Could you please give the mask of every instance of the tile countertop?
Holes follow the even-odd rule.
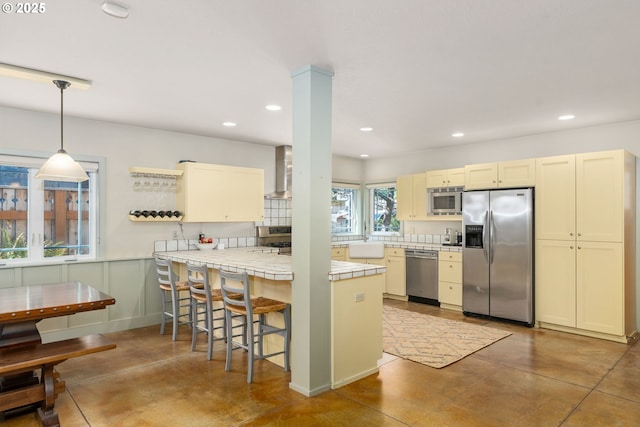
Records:
[[[390,247],[408,249],[437,250],[437,251],[462,252],[462,246],[452,246],[435,243],[420,243],[416,242],[394,241],[382,241],[385,247],[386,248]],[[332,248],[343,247],[348,247],[350,242],[363,242],[363,240],[355,240],[353,241],[340,241],[332,242]],[[368,242],[380,242],[377,240],[368,240]]]
[[[271,280],[279,280],[290,281],[294,279],[291,264],[291,256],[277,255],[277,249],[258,247],[245,247],[243,248],[232,248],[221,250],[209,250],[203,251],[197,250],[183,251],[155,252],[154,255],[164,259],[169,259],[175,262],[184,263],[188,261],[200,265],[204,264],[210,268],[223,269],[236,272],[245,271],[251,276],[259,277]],[[330,281],[336,281],[384,273],[387,268],[377,265],[338,261],[331,261],[331,270],[328,277]]]

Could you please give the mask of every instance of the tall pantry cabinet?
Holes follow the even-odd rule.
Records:
[[[536,160],[536,318],[542,327],[624,342],[634,333],[636,328],[635,297],[635,157],[624,150],[541,158]]]

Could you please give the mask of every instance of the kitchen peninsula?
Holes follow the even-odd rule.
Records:
[[[382,356],[382,305],[386,270],[384,266],[340,261],[332,261],[328,277],[328,284],[331,288],[332,379],[331,384],[332,388],[337,388],[378,371],[377,362]],[[296,285],[291,265],[291,257],[277,254],[277,250],[261,247],[232,248],[231,249],[198,251],[200,250],[157,252],[153,255],[179,264],[179,275],[183,281],[186,277],[186,263],[190,262],[200,265],[206,265],[211,271],[212,287],[220,287],[219,275],[216,270],[221,269],[237,272],[246,271],[250,277],[253,294],[291,303],[291,288]],[[265,351],[271,352],[270,346],[283,346],[280,337],[271,337],[266,343]],[[277,356],[269,360],[282,366],[282,356]],[[276,322],[281,319],[273,318]]]

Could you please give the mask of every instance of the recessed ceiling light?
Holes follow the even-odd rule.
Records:
[[[367,154],[361,154],[360,157],[365,158],[369,157],[369,155]]]
[[[128,8],[125,6],[110,2],[104,2],[102,5],[102,10],[107,14],[114,17],[123,19],[128,17],[129,13]]]
[[[567,114],[569,115],[563,115],[558,117],[558,120],[570,120],[575,118],[575,115]]]
[[[237,123],[233,122],[223,122],[223,126],[229,127],[233,127],[237,126]]]
[[[452,137],[459,138],[464,136],[464,133],[460,132],[456,132],[451,135]]]
[[[370,132],[374,130],[373,129],[372,127],[364,127],[360,128],[360,131],[366,132]]]
[[[281,106],[273,104],[269,104],[271,105],[267,105],[265,108],[270,111],[279,111],[283,108]]]

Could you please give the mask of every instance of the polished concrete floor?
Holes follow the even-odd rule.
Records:
[[[88,426],[459,426],[640,426],[640,345],[628,345],[556,332],[465,317],[461,314],[415,303],[385,301],[394,306],[449,318],[510,330],[513,334],[441,370],[393,357],[383,359],[379,373],[313,398],[307,398],[289,389],[290,374],[267,361],[257,361],[253,385],[246,384],[246,359],[244,353],[235,353],[231,373],[224,372],[224,349],[220,341],[215,344],[214,360],[207,361],[203,335],[196,352],[190,352],[190,331],[182,326],[176,343],[171,341],[170,329],[161,337],[158,326],[108,334],[118,345],[117,349],[64,362],[58,369],[67,385],[67,391],[59,396],[56,406],[63,427]],[[4,426],[37,426],[33,413],[5,420]]]

